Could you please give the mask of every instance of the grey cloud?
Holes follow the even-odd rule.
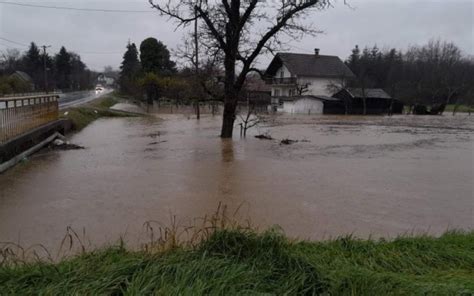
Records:
[[[380,47],[393,47],[403,49],[410,45],[426,43],[430,38],[439,38],[455,42],[467,54],[474,55],[473,36],[473,1],[384,1],[349,0],[350,8],[340,1],[332,9],[313,14],[309,20],[325,33],[314,37],[308,37],[297,43],[293,43],[292,51],[311,52],[314,47],[320,47],[323,54],[334,54],[346,59],[355,44],[362,46],[376,44]],[[150,36],[156,37],[173,49],[180,44],[184,32],[180,30],[175,31],[175,24],[155,13],[135,14],[137,13],[119,14],[55,10],[0,5],[0,36],[24,43],[34,41],[40,44],[50,44],[55,46],[52,50],[57,51],[62,44],[70,50],[78,52],[91,69],[100,70],[106,65],[119,66],[127,40],[138,43]],[[96,8],[142,10],[150,9],[147,0],[113,1],[109,0],[83,1],[31,1],[27,2],[45,5]],[[262,57],[258,65],[263,66],[271,57]],[[5,49],[5,45],[18,46],[1,41],[0,50]],[[113,54],[93,54],[85,52],[113,52]]]

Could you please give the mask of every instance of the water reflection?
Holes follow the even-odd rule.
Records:
[[[222,159],[221,168],[220,172],[218,176],[219,192],[218,192],[220,196],[225,199],[233,193],[232,187],[233,183],[232,182],[235,177],[233,168],[234,164],[234,144],[232,140],[228,139],[220,139],[221,147],[221,155]]]
[[[221,145],[222,159],[223,163],[232,162],[234,161],[234,144],[233,140],[229,139],[223,139],[220,141]]]

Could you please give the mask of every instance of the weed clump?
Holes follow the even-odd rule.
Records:
[[[296,253],[292,251],[292,243],[277,229],[272,229],[261,234],[250,231],[228,230],[218,231],[200,245],[199,251],[204,254],[214,257],[230,259],[232,261],[249,267],[253,270],[260,270],[260,280],[262,284],[260,293],[275,293],[279,295],[287,294],[300,295],[317,295],[327,290],[328,284],[323,275],[315,266]]]

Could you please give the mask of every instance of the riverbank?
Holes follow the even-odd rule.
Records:
[[[112,93],[101,97],[88,103],[81,106],[68,108],[61,112],[60,117],[64,119],[68,119],[72,121],[73,130],[77,131],[81,130],[94,121],[100,118],[111,117],[134,117],[139,116],[138,114],[116,110],[109,109],[113,106],[124,101],[124,98],[120,97],[114,93]]]
[[[7,295],[25,295],[36,294],[59,295],[83,294],[94,295],[150,295],[232,295],[236,294],[317,295],[472,295],[474,291],[474,232],[448,232],[438,238],[425,236],[411,237],[402,237],[389,241],[358,240],[349,236],[325,242],[291,241],[277,230],[272,230],[259,234],[251,230],[240,229],[236,230],[221,230],[213,233],[207,239],[192,247],[176,247],[160,252],[144,251],[138,252],[128,251],[123,245],[90,252],[56,264],[38,263],[0,267],[0,290]]]

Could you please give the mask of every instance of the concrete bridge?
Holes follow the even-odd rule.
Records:
[[[54,93],[48,94],[33,94],[22,96],[0,98],[0,173],[12,166],[22,159],[40,149],[51,141],[56,137],[58,132],[64,132],[71,127],[69,121],[65,120],[59,120],[59,94]]]

